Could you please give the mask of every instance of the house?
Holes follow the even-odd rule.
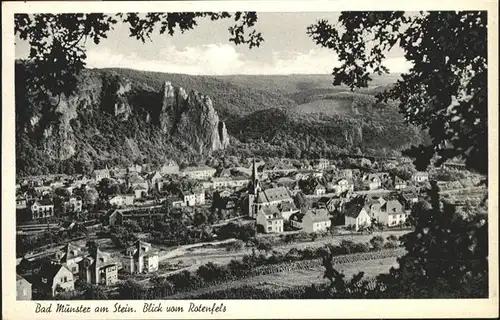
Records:
[[[300,170],[294,175],[294,179],[297,180],[304,180],[310,177],[321,179],[323,176],[323,172],[319,170],[305,169],[307,170]]]
[[[57,251],[52,258],[52,262],[53,261],[64,266],[74,274],[79,274],[78,264],[84,257],[86,254],[83,249],[70,243],[67,244],[67,245]]]
[[[116,283],[118,280],[118,263],[112,260],[110,254],[103,252],[96,247],[91,253],[79,262],[79,278],[85,282],[91,284],[99,284],[107,286]]]
[[[417,173],[413,174],[411,179],[412,181],[417,183],[421,183],[429,181],[429,177],[427,172],[415,172]]]
[[[338,171],[337,176],[341,178],[348,179],[352,179],[353,177],[353,170],[351,169],[342,169]]]
[[[223,178],[230,178],[232,175],[230,169],[222,169],[220,173],[219,172],[218,177]]]
[[[106,167],[105,169],[95,170],[93,172],[93,177],[96,182],[98,182],[103,179],[105,178],[109,178],[108,179],[112,176],[110,176],[110,172],[108,168]]]
[[[133,206],[134,202],[135,194],[125,194],[123,195],[116,195],[110,198],[108,201],[111,206],[122,207]]]
[[[337,197],[323,197],[318,200],[317,205],[318,208],[323,208],[327,210],[327,211],[331,213],[335,211],[336,210],[341,210],[344,200],[344,199]]]
[[[89,181],[86,176],[82,175],[78,175],[72,182],[72,186],[76,188],[80,188],[82,185],[86,185]]]
[[[300,211],[295,205],[292,201],[292,203],[288,202],[282,202],[281,204],[277,205],[277,207],[282,216],[284,220],[289,220],[290,216]]]
[[[161,206],[154,206],[156,207],[137,208],[121,209],[117,209],[108,214],[107,218],[109,226],[122,225],[124,221],[128,220],[149,219],[160,220],[164,218],[165,214],[164,212],[152,211],[154,209],[158,210],[161,209]]]
[[[162,185],[159,186],[158,183],[162,181],[162,175],[157,171],[153,171],[155,172],[148,173],[146,177],[146,181],[147,180],[149,185],[149,189],[151,189],[156,188],[159,192],[161,189]]]
[[[38,274],[39,275],[41,288],[44,291],[52,297],[54,297],[58,292],[63,291],[74,291],[74,280],[72,272],[65,267],[61,264],[53,263],[45,263],[41,268]]]
[[[396,200],[388,200],[381,208],[380,213],[375,217],[379,223],[381,223],[390,227],[393,226],[397,226],[404,223],[406,220],[406,214],[404,210],[403,206],[400,201]]]
[[[404,192],[400,195],[400,199],[403,204],[404,204],[405,208],[410,209],[413,205],[419,201],[418,195],[414,192]]]
[[[205,194],[204,190],[200,189],[196,189],[198,190],[194,190],[193,193],[195,197],[195,204],[198,205],[204,205],[205,203]]]
[[[32,284],[22,277],[20,275],[16,274],[16,300],[31,300],[32,298]]]
[[[127,172],[130,173],[136,172],[137,173],[141,173],[142,171],[142,166],[137,164],[136,165],[132,165],[127,168]]]
[[[316,186],[314,190],[314,195],[324,195],[326,193],[326,189],[323,185],[320,184],[316,185]]]
[[[172,174],[178,174],[179,172],[179,168],[178,164],[175,161],[171,160],[167,160],[160,169],[161,174],[163,175]]]
[[[190,191],[182,191],[181,194],[183,201],[184,202],[186,206],[195,206],[196,200],[196,198],[194,194]]]
[[[206,166],[200,166],[196,167],[188,167],[180,171],[181,176],[186,176],[193,179],[198,179],[202,180],[211,178],[215,175],[216,171],[216,169]]]
[[[186,202],[184,202],[184,200],[180,198],[170,198],[169,201],[172,206],[173,207],[175,208],[182,207],[186,206]]]
[[[368,174],[363,177],[363,185],[364,187],[370,189],[368,190],[373,190],[380,189],[381,187],[381,181],[380,177],[376,174]]]
[[[52,188],[49,186],[36,186],[38,187],[34,187],[36,194],[41,196],[50,195],[52,192]]]
[[[298,212],[290,216],[289,221],[290,221],[290,225],[294,228],[301,229],[303,228],[303,218],[304,214]]]
[[[339,195],[346,191],[350,190],[353,191],[354,189],[354,185],[350,183],[347,179],[343,178],[342,178],[338,180],[330,186],[329,187],[330,190],[337,195]]]
[[[21,197],[20,196],[16,197],[16,210],[22,210],[27,208],[27,199],[25,197]]]
[[[50,188],[54,190],[60,188],[62,188],[64,185],[65,184],[61,181],[54,181],[49,184]]]
[[[142,187],[142,188],[147,190],[149,189],[149,185],[147,181],[143,178],[137,174],[133,174],[127,178],[127,183],[131,188]]]
[[[381,211],[382,206],[386,203],[386,200],[382,197],[377,195],[373,195],[371,196],[366,196],[363,200],[367,209],[368,213],[369,214],[371,218],[376,218],[376,217]]]
[[[263,190],[258,190],[253,203],[253,208],[250,213],[250,217],[255,217],[257,212],[259,208],[271,206],[275,205],[279,205],[285,202],[289,203],[293,203],[293,199],[290,194],[288,190],[284,187],[273,187],[275,188],[270,188]]]
[[[79,197],[68,197],[70,198],[65,198],[62,203],[62,208],[64,213],[77,212],[81,212],[82,210],[82,199]]]
[[[211,187],[215,189],[228,188],[244,187],[245,186],[250,182],[250,179],[245,177],[229,177],[231,178],[224,177],[220,177],[218,178],[214,178],[212,179],[212,183],[213,183]]]
[[[148,188],[143,186],[144,185],[138,185],[134,187],[133,186],[133,190],[135,199],[141,199],[147,196],[148,194]]]
[[[256,219],[256,223],[262,227],[264,233],[280,233],[284,231],[284,220],[279,211],[272,210],[272,208],[268,207],[262,207],[258,209]]]
[[[326,209],[311,209],[306,212],[302,217],[302,230],[308,233],[327,231],[331,227],[331,222],[329,214]]]
[[[138,240],[133,246],[127,248],[124,260],[123,266],[124,270],[130,273],[146,273],[158,271],[158,251],[152,248],[151,244]]]
[[[315,167],[320,170],[325,170],[329,168],[330,166],[330,161],[327,159],[318,159],[316,162]]]
[[[52,200],[48,199],[43,199],[35,201],[30,207],[31,211],[32,219],[46,218],[54,215],[54,206]]]
[[[394,179],[394,189],[398,190],[402,190],[407,188],[407,182],[403,179],[397,176],[395,176]]]
[[[362,205],[358,203],[350,203],[345,206],[344,210],[345,220],[345,226],[351,226],[357,231],[362,226],[371,226],[371,217],[369,216],[367,208]]]

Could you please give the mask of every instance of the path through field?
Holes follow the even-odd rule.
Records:
[[[211,292],[236,288],[248,285],[258,288],[269,288],[275,290],[279,288],[285,289],[296,286],[308,286],[314,284],[320,284],[326,281],[323,277],[324,268],[320,265],[307,269],[288,271],[246,278],[195,290],[176,294],[166,297],[169,299],[187,299]],[[365,273],[365,277],[373,277],[379,274],[388,272],[391,267],[397,267],[397,256],[371,260],[340,264],[336,264],[336,270],[344,273],[347,279],[361,271]]]

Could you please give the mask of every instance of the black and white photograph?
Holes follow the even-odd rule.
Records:
[[[490,286],[499,269],[492,265],[490,246],[498,241],[490,231],[491,215],[497,216],[497,194],[487,190],[492,178],[491,127],[489,70],[499,57],[488,55],[491,16],[498,13],[486,10],[348,10],[286,11],[220,10],[152,11],[106,11],[96,12],[14,12],[12,30],[2,30],[14,42],[13,77],[12,166],[2,168],[15,174],[15,186],[1,184],[15,195],[15,212],[1,212],[15,218],[11,249],[15,254],[15,301],[36,301],[36,312],[75,312],[70,300],[111,300],[117,312],[131,311],[125,300],[144,300],[139,312],[177,312],[175,305],[156,301],[215,301],[219,309],[225,309],[230,300],[429,299],[497,299],[498,291]]]

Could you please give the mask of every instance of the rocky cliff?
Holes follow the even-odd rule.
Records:
[[[43,173],[37,171],[41,165],[49,171],[61,171],[61,165],[76,168],[80,166],[89,167],[97,167],[104,163],[127,164],[138,159],[159,162],[166,158],[198,156],[206,156],[217,150],[224,150],[229,144],[229,136],[224,122],[220,120],[210,97],[193,90],[188,93],[182,87],[176,87],[170,82],[165,82],[160,92],[143,83],[136,83],[107,71],[86,70],[79,79],[79,85],[77,90],[72,96],[48,97],[37,94],[22,85],[24,73],[21,66],[16,66],[16,135],[17,169],[19,173],[30,174]]]

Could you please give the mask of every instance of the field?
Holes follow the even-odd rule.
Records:
[[[257,288],[269,288],[275,290],[285,289],[295,286],[309,286],[313,284],[319,284],[327,282],[323,277],[324,269],[320,264],[319,266],[307,269],[289,271],[246,278],[188,292],[179,293],[168,297],[170,299],[184,299],[212,292],[215,290],[224,290],[241,287],[247,285]],[[353,263],[337,264],[337,270],[344,273],[347,279],[361,271],[365,273],[365,277],[373,277],[379,274],[388,272],[391,267],[397,267],[396,257],[390,257],[381,259],[365,261],[361,261]]]

